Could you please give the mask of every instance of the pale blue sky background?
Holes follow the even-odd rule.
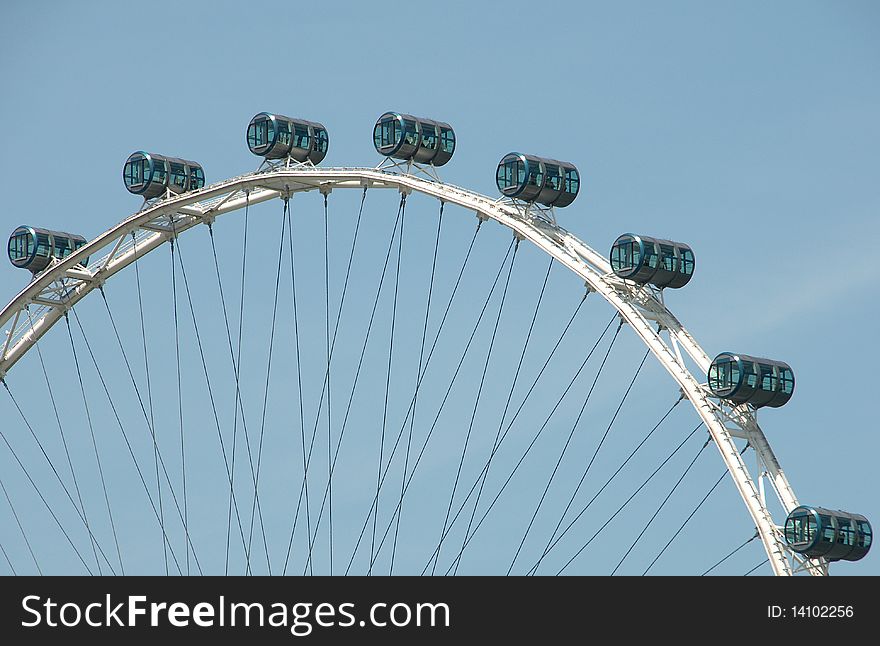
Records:
[[[205,2],[133,4],[6,1],[0,9],[0,121],[3,125],[0,180],[3,232],[25,222],[95,236],[140,207],[122,186],[120,171],[127,154],[139,148],[202,161],[209,183],[254,169],[259,161],[244,146],[244,129],[252,114],[265,109],[323,122],[331,132],[327,165],[376,165],[369,134],[376,117],[389,108],[448,121],[455,127],[459,145],[443,179],[494,196],[494,164],[510,149],[575,161],[585,182],[577,202],[559,214],[560,223],[604,254],[617,235],[627,230],[688,242],[697,254],[697,274],[689,286],[667,297],[671,308],[711,355],[728,350],[787,360],[797,373],[797,393],[787,406],[758,416],[801,501],[865,514],[880,524],[877,496],[876,337],[880,191],[878,185],[880,138],[880,6],[873,2],[546,2],[274,3]],[[748,517],[726,481],[655,571],[699,573],[751,535]],[[627,344],[601,382],[594,419],[580,432],[556,498],[564,503],[642,354],[626,329],[619,342]],[[3,448],[0,453],[4,482],[34,536],[36,554],[47,571],[83,571]],[[620,572],[638,574],[720,473],[721,462],[711,446]],[[437,492],[431,524],[441,522],[477,382],[462,394],[461,420],[441,420],[433,485],[425,481],[426,500]],[[619,433],[633,445],[676,397],[671,380],[654,364],[637,385]],[[513,313],[520,326],[503,334],[496,351],[515,362],[545,264],[531,248]],[[452,319],[466,329],[509,239],[494,225],[477,263],[470,309]],[[270,311],[264,308],[248,322],[254,346],[251,427],[257,429]],[[693,412],[678,410],[677,425],[615,493],[620,503],[695,422]],[[65,430],[85,443],[73,453],[91,477],[77,382],[67,366],[57,377],[71,409]],[[201,230],[182,240],[188,271],[205,276],[198,289],[216,300],[207,235]],[[688,462],[688,446],[665,478],[615,531],[632,538]],[[141,506],[144,498],[109,415],[101,419],[121,469],[113,492]],[[164,317],[151,323],[154,340],[169,332],[167,249],[144,270]],[[107,292],[117,303],[133,356],[140,342],[130,272]],[[44,386],[36,357],[28,357],[7,378],[14,391],[38,409]],[[357,196],[332,196],[331,213],[341,213],[333,299],[337,299]],[[279,204],[252,211],[267,217],[265,270],[252,299],[271,298]],[[240,217],[216,227],[229,246],[225,277],[232,310],[237,310]],[[556,442],[515,493],[511,509],[532,509],[557,451]],[[554,336],[579,296],[579,286],[557,274],[546,340]],[[367,212],[379,220],[366,239],[383,255],[395,205],[392,195],[369,196]],[[606,574],[632,541],[619,535],[578,563],[579,572]],[[5,501],[0,499],[0,537],[22,572],[34,570]],[[471,570],[505,568],[512,554],[490,542],[473,547]],[[378,433],[373,416],[363,461],[352,457],[350,474],[374,483]],[[579,352],[589,348],[611,314],[610,307],[589,302]],[[188,428],[203,432],[217,469],[216,431],[205,403],[190,410]],[[450,244],[445,289],[473,228],[468,215],[455,213],[461,228]],[[0,269],[0,299],[5,303],[25,284],[28,274],[5,263]],[[743,574],[764,557],[755,541],[717,572]],[[4,393],[0,399],[3,430],[26,447],[29,439]],[[385,350],[375,348],[366,399],[381,401]],[[82,304],[83,317],[95,317],[95,336],[109,334],[96,293]],[[323,352],[323,306],[317,296],[311,314],[314,352]],[[839,574],[879,574],[880,561],[874,553],[859,564],[837,566]],[[222,570],[222,539],[211,536],[199,557]],[[222,322],[203,325],[227,371]],[[435,207],[422,200],[423,253],[428,254]],[[44,343],[69,361],[66,332],[57,326]],[[169,390],[168,461],[173,463],[177,401]],[[501,413],[509,381],[490,387],[486,408]],[[571,371],[552,375],[545,402],[565,387]],[[487,453],[498,422],[486,421],[477,432]],[[519,535],[526,511],[494,530]],[[608,470],[628,452],[625,444],[607,447]],[[319,200],[311,197],[293,211],[320,216]],[[594,523],[579,528],[569,553],[593,534]],[[57,440],[53,418],[44,407],[39,426]],[[144,439],[139,409],[131,408],[131,432]],[[197,354],[191,356],[192,379],[203,388]],[[269,414],[269,429],[286,419],[280,406]],[[340,510],[336,537],[352,533]],[[602,483],[600,470],[584,486],[592,492]],[[572,422],[561,421],[554,437],[563,439]],[[291,495],[277,482],[278,506]],[[369,308],[370,286],[355,295]],[[174,346],[156,340],[169,362]],[[156,531],[142,505],[145,532]],[[453,370],[455,349],[440,357]],[[127,373],[115,368],[116,381],[126,385]],[[548,535],[555,522],[548,514],[542,527]],[[198,461],[187,476],[198,481]],[[59,509],[68,504],[54,488]],[[413,304],[424,298],[413,286]],[[134,530],[131,551],[140,550]]]

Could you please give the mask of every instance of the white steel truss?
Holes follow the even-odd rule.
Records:
[[[68,257],[44,270],[0,312],[0,328],[7,331],[0,352],[0,379],[78,301],[135,260],[198,224],[211,224],[216,217],[261,202],[315,189],[325,194],[335,189],[391,188],[408,194],[414,191],[471,210],[482,220],[491,219],[512,230],[518,238],[530,241],[583,279],[587,287],[613,305],[676,382],[705,424],[756,527],[775,575],[790,575],[804,571],[814,575],[828,575],[828,563],[823,559],[807,559],[789,550],[779,527],[775,524],[764,498],[764,480],[768,480],[786,514],[799,503],[751,408],[743,406],[731,407],[713,397],[702,380],[695,377],[684,362],[682,350],[705,376],[712,360],[663,302],[662,291],[618,279],[606,258],[556,223],[552,210],[529,208],[515,201],[494,199],[438,180],[436,175],[414,167],[389,164],[374,168],[323,168],[305,164],[279,163],[194,191],[146,203],[143,209],[106,231]],[[745,439],[758,456],[757,475],[753,478],[733,438]],[[96,258],[86,270],[78,264],[85,257]]]

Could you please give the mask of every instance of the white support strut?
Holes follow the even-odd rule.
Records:
[[[323,168],[306,165],[265,169],[155,202],[111,228],[69,256],[45,269],[0,312],[0,329],[13,322],[0,354],[0,379],[78,301],[135,260],[199,223],[210,223],[220,215],[275,198],[313,190],[328,192],[336,188],[388,188],[421,193],[475,212],[482,219],[493,219],[531,242],[582,278],[588,286],[614,307],[674,379],[707,428],[756,527],[775,575],[795,574],[794,562],[814,575],[828,574],[825,560],[797,558],[788,548],[732,438],[745,437],[762,463],[786,514],[799,504],[753,413],[740,407],[725,411],[682,361],[680,347],[706,375],[711,359],[652,291],[621,280],[612,273],[609,262],[580,239],[543,217],[533,217],[520,205],[493,199],[471,191],[413,174],[374,168]],[[672,348],[651,323],[656,322],[670,334]],[[93,259],[88,271],[77,265],[86,256]]]

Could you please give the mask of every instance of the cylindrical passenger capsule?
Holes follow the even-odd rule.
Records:
[[[795,384],[794,374],[790,366],[784,362],[724,352],[718,355],[710,365],[708,373],[708,385],[714,395],[736,404],[750,404],[755,407],[780,407],[789,401],[793,393]]]
[[[424,164],[430,164],[436,167],[446,164],[451,158],[455,149],[455,134],[451,126],[447,123],[394,112],[385,112],[376,122],[373,133],[373,142],[377,152],[387,157]]]
[[[86,244],[86,238],[77,235],[23,225],[16,228],[10,236],[7,249],[9,258],[14,266],[26,269],[36,274],[42,271],[52,263],[53,259],[62,260]],[[79,264],[83,266],[87,266],[89,258],[83,258]]]
[[[500,192],[507,197],[513,198],[526,202],[536,202],[547,206],[564,207],[572,203],[579,192],[580,178],[577,169],[573,164],[516,152],[512,152],[503,157],[496,170],[496,184]]]
[[[329,136],[325,127],[320,123],[287,117],[283,115],[261,112],[253,117],[247,128],[246,137],[250,151],[256,155],[271,159],[281,159],[289,157],[301,163],[308,161],[315,165],[321,162],[327,154],[329,143]]]
[[[685,286],[693,276],[695,265],[695,258],[692,249],[686,244],[627,233],[620,236],[611,247],[610,258],[612,269],[617,276],[642,284],[649,283],[661,288],[667,287],[678,288]]]
[[[123,179],[128,191],[148,199],[163,196],[167,190],[176,193],[182,193],[201,188],[205,185],[205,176],[202,166],[195,162],[137,150],[126,161],[123,171]]]
[[[864,516],[841,511],[833,511],[823,508],[802,505],[791,511],[786,520],[784,530],[786,541],[793,550],[813,558],[823,557],[831,561],[841,560],[856,561],[862,559],[869,552],[872,541],[872,527]]]

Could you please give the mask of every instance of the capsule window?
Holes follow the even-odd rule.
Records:
[[[186,190],[188,179],[185,166],[182,162],[172,162],[168,165],[170,166],[169,185],[177,188],[182,192]]]
[[[374,129],[374,144],[377,149],[393,148],[401,138],[402,132],[402,128],[400,122],[393,116],[388,116],[377,123]]]
[[[323,129],[316,129],[315,131],[314,150],[322,155],[326,154],[329,144],[327,131]]]
[[[792,369],[785,367],[781,367],[779,378],[780,378],[781,392],[790,395],[793,393],[794,385],[794,375]]]
[[[37,237],[37,246],[36,255],[43,257],[49,257],[51,254],[51,248],[50,241],[48,236],[42,233],[38,233],[36,237]]]
[[[816,537],[818,526],[815,517],[810,513],[798,515],[789,517],[786,522],[785,529],[786,539],[789,544],[796,546],[811,545]]]
[[[872,530],[870,525],[866,520],[858,522],[860,538],[859,539],[859,546],[865,548],[866,550],[870,547],[872,540]]]
[[[709,383],[711,390],[721,393],[735,389],[741,377],[738,363],[729,358],[714,362],[710,367],[709,374]]]
[[[438,141],[437,128],[434,126],[427,126],[423,123],[421,130],[421,147],[426,150],[433,151],[437,149]]]
[[[10,257],[13,261],[27,259],[34,253],[34,242],[33,238],[27,230],[12,236],[9,241],[8,250]]]
[[[517,156],[511,156],[498,166],[496,177],[496,181],[501,190],[520,186],[525,181],[526,175],[525,165],[522,159]]]
[[[268,145],[270,138],[270,121],[267,116],[251,122],[248,127],[247,135],[249,147],[253,149],[259,148]]]
[[[574,168],[565,168],[565,192],[571,194],[577,194],[579,190],[579,176],[578,171]]]
[[[674,272],[676,268],[675,247],[669,244],[659,243],[660,253],[659,263],[661,267],[667,271]]]
[[[137,188],[143,186],[149,179],[149,160],[144,156],[139,154],[129,159],[125,164],[123,173],[125,185],[129,188]]]
[[[441,127],[440,142],[442,151],[450,155],[454,152],[455,144],[455,137],[453,129],[449,127]]]
[[[545,163],[545,172],[546,178],[545,183],[545,187],[549,188],[555,191],[562,191],[563,187],[564,179],[559,167],[555,164]]]
[[[293,147],[294,147],[304,150],[311,150],[311,142],[308,127],[304,124],[294,123],[293,126],[294,131],[293,138]]]
[[[417,122],[411,119],[404,119],[405,139],[406,143],[412,146],[418,147],[419,143],[419,128]]]
[[[687,276],[692,276],[694,272],[695,262],[693,251],[688,248],[680,248],[680,259],[679,272]]]
[[[203,169],[198,166],[190,166],[189,190],[194,190],[202,188],[205,184],[205,178]]]
[[[635,239],[630,238],[618,242],[612,249],[611,259],[612,269],[616,272],[620,271],[625,272],[638,266],[641,259],[639,244]]]
[[[777,388],[777,375],[773,366],[765,364],[758,364],[760,376],[760,389],[767,392],[776,392]]]

